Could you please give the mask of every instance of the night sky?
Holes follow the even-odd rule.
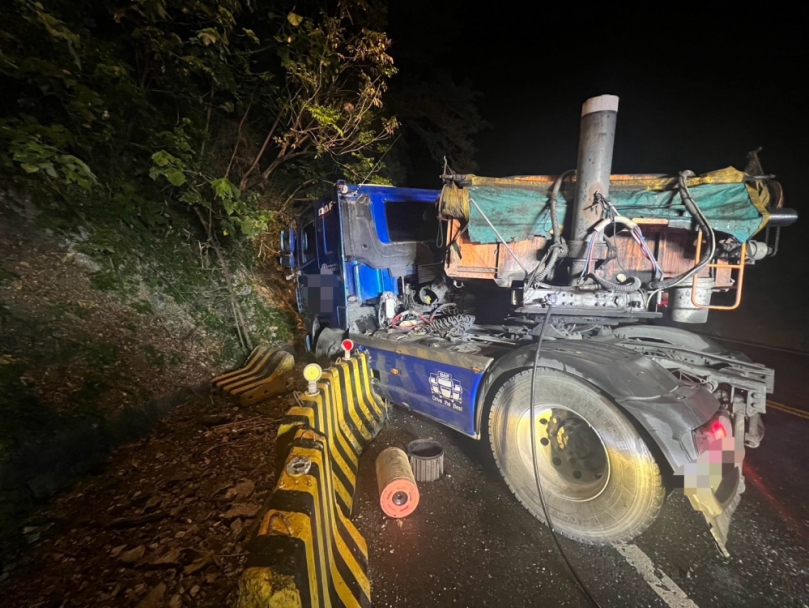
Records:
[[[751,4],[725,3],[720,7],[674,5],[662,10],[659,3],[645,3],[626,9],[607,2],[594,9],[589,3],[534,3],[527,9],[512,3],[488,3],[485,10],[473,8],[473,3],[391,0],[388,29],[396,44],[393,52],[402,69],[447,69],[458,82],[468,79],[482,95],[477,105],[489,126],[477,137],[479,175],[554,174],[575,167],[581,104],[589,97],[606,93],[620,96],[613,173],[676,173],[687,168],[699,173],[732,165],[743,170],[747,152],[762,146],[761,158],[765,171],[776,174],[784,187],[787,206],[809,216],[804,194],[809,164],[809,98],[806,94],[809,58],[805,21],[795,9],[783,9],[772,3]],[[767,262],[767,272],[792,281],[793,296],[796,281],[809,289],[808,273],[795,272],[809,262],[809,251],[799,233],[805,220],[784,231],[780,257]],[[440,168],[427,164],[408,176],[420,186],[437,187]]]
[[[725,9],[675,9],[653,13],[637,9],[586,10],[582,5],[538,3],[534,13],[505,2],[500,13],[492,2],[486,11],[472,9],[472,3],[392,0],[389,29],[401,52],[399,64],[406,71],[414,58],[448,69],[457,81],[469,80],[482,95],[478,106],[490,126],[478,139],[480,173],[487,175],[555,173],[575,166],[581,103],[588,97],[605,93],[621,96],[614,166],[614,172],[674,172],[688,168],[700,173],[732,164],[743,169],[746,152],[762,145],[765,170],[778,174],[790,193],[798,190],[809,159],[809,97],[804,92],[809,74],[807,32],[797,14],[771,9],[756,13],[737,3],[724,5]]]

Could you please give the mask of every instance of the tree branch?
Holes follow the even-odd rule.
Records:
[[[242,177],[240,183],[240,189],[244,190],[247,183],[247,179],[258,166],[261,159],[275,132],[280,122],[282,113],[280,111],[277,117],[266,137],[261,148],[255,157],[252,164]]]
[[[240,145],[241,141],[242,128],[252,106],[252,99],[239,123],[237,131],[237,140],[235,145],[226,170],[225,175],[225,179],[227,179],[229,175],[232,165]]]
[[[268,167],[261,175],[262,179],[266,181],[270,176],[278,167],[287,162],[294,159],[308,154],[311,148],[311,144],[307,144],[305,147],[295,152],[279,155]]]
[[[212,220],[206,221],[199,207],[195,206],[193,208],[201,223],[205,229],[210,243],[216,253],[222,269],[230,299],[231,306],[233,311],[237,332],[241,341],[243,335],[247,346],[251,351],[253,347],[242,312],[233,289],[231,277],[228,264],[220,245],[212,232]]]

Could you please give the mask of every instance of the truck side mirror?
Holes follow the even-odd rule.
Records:
[[[294,258],[291,254],[287,254],[279,257],[279,262],[282,267],[290,268],[294,268]]]
[[[288,235],[288,252],[294,254],[296,249],[296,233],[293,225],[290,225]]]
[[[290,251],[287,238],[287,230],[282,230],[280,236],[280,250],[283,254]]]

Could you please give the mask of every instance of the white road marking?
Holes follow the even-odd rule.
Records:
[[[637,546],[630,544],[613,544],[616,549],[636,570],[665,603],[671,608],[699,608],[672,579],[655,566],[649,557]]]

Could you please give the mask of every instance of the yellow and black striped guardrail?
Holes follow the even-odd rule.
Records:
[[[218,389],[238,397],[242,405],[247,405],[265,400],[277,394],[290,390],[294,384],[292,375],[295,365],[294,356],[284,351],[261,346],[254,349],[243,367],[237,370],[219,376],[213,379],[211,384],[213,389]]]
[[[267,608],[346,606],[350,607],[371,606],[367,544],[350,519],[360,457],[363,450],[378,433],[387,417],[384,405],[371,391],[371,375],[365,355],[360,354],[326,369],[317,385],[318,393],[302,395],[299,404],[289,409],[279,428],[277,450],[283,462],[269,505],[256,537],[251,543],[247,567],[240,580],[238,608]]]

